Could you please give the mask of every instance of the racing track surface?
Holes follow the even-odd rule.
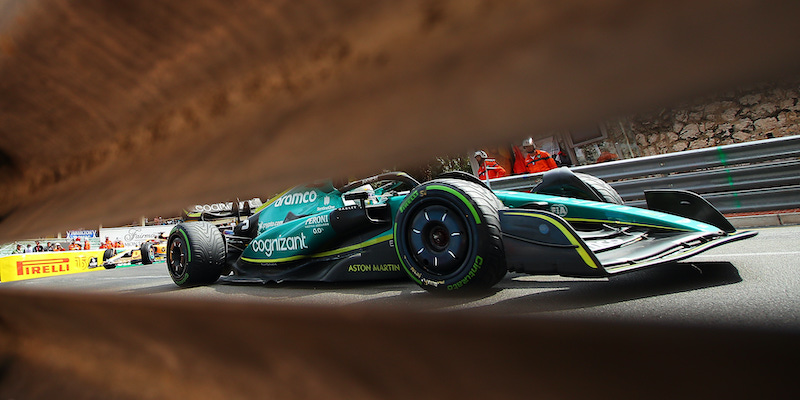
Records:
[[[340,284],[283,283],[264,286],[223,284],[180,290],[169,279],[163,263],[1,284],[0,299],[5,306],[0,318],[18,322],[2,327],[18,331],[22,348],[48,352],[51,358],[9,363],[0,393],[4,398],[32,388],[13,384],[15,376],[49,371],[41,393],[62,390],[82,392],[84,385],[100,386],[98,393],[134,398],[144,395],[158,398],[199,396],[205,398],[249,397],[416,398],[454,398],[466,392],[476,397],[529,398],[532,390],[541,397],[637,398],[779,397],[795,387],[794,364],[800,353],[796,340],[800,331],[800,263],[800,226],[760,229],[758,237],[714,250],[676,265],[651,269],[607,279],[579,279],[509,275],[497,287],[497,291],[478,297],[433,297],[408,281]],[[81,341],[58,339],[66,331],[68,337],[84,337]],[[109,367],[106,374],[96,374],[96,365]],[[309,317],[313,328],[301,322]]]

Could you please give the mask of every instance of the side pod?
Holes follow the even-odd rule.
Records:
[[[600,277],[608,275],[594,254],[568,223],[557,215],[546,211],[523,209],[506,209],[499,212],[507,265],[510,271],[532,274],[556,274],[566,276],[589,277]]]

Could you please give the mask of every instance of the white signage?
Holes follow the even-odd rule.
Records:
[[[234,202],[227,202],[223,203],[218,203],[198,205],[194,205],[191,209],[194,212],[214,212],[231,211],[233,208]],[[246,201],[250,205],[251,210],[255,209],[259,207],[264,203],[258,198],[254,198]],[[240,210],[244,209],[245,205],[245,201],[239,201],[239,208]]]
[[[122,241],[125,247],[137,247],[147,240],[153,239],[162,234],[167,237],[175,225],[155,225],[153,226],[142,226],[111,228],[101,228],[99,237],[102,242],[108,237],[113,243],[118,240]]]

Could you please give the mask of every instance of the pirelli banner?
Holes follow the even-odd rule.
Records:
[[[95,270],[102,270],[104,248],[97,250],[86,250],[55,252],[27,253],[0,257],[0,281],[4,282],[84,272]]]

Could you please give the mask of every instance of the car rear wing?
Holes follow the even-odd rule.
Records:
[[[207,211],[197,212],[189,212],[184,209],[184,221],[212,221],[229,218],[237,218],[237,220],[243,217],[248,217],[254,214],[248,202],[244,202],[244,207],[240,210],[238,205],[239,201],[234,202],[230,211],[220,212],[211,212]]]

